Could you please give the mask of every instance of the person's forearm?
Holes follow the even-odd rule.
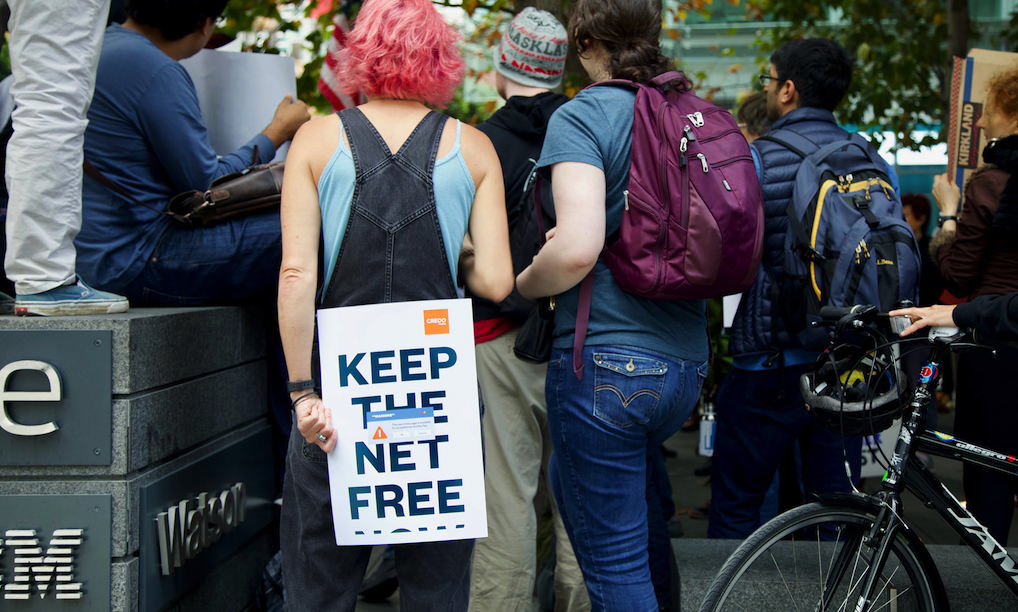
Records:
[[[316,280],[301,270],[288,269],[284,267],[280,273],[278,300],[278,315],[280,334],[290,381],[305,380],[313,378],[311,370],[311,352],[314,335],[315,313],[314,295]]]
[[[570,289],[580,283],[596,264],[597,256],[578,252],[574,249],[569,249],[563,240],[553,236],[535,257],[533,261],[517,278],[517,288],[523,296],[529,299],[558,295]]]
[[[1018,293],[1003,295],[988,295],[978,297],[967,303],[961,304],[955,309],[954,317],[959,326],[970,327],[983,334],[983,338],[992,338],[998,340],[1010,342],[1018,342]]]

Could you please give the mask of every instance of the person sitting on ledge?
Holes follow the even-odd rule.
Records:
[[[274,158],[276,148],[291,139],[298,127],[310,118],[307,104],[284,97],[267,128],[231,154],[218,158],[211,146],[193,82],[179,60],[195,55],[207,44],[227,0],[130,0],[126,6],[127,21],[107,27],[99,61],[94,98],[89,111],[84,150],[85,159],[108,179],[129,193],[138,203],[116,194],[89,175],[84,182],[82,227],[76,241],[78,274],[92,286],[127,296],[135,304],[200,304],[243,299],[275,286],[281,255],[279,212],[267,212],[236,218],[210,227],[188,228],[160,213],[173,195],[192,189],[203,190],[216,178]]]

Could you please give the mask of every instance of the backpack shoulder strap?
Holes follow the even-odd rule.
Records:
[[[795,153],[801,158],[805,159],[807,156],[821,148],[818,144],[802,135],[789,129],[779,129],[765,133],[757,139],[774,142],[790,150]]]

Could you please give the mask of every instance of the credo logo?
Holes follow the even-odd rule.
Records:
[[[423,310],[424,320],[424,331],[425,335],[445,334],[449,334],[449,318],[447,309],[441,309],[437,310]]]

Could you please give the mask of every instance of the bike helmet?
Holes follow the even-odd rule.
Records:
[[[815,416],[824,427],[849,436],[871,435],[886,430],[901,413],[907,398],[905,377],[900,368],[899,361],[888,346],[871,349],[850,345],[841,345],[825,350],[814,370],[801,376],[800,387],[804,400]]]

